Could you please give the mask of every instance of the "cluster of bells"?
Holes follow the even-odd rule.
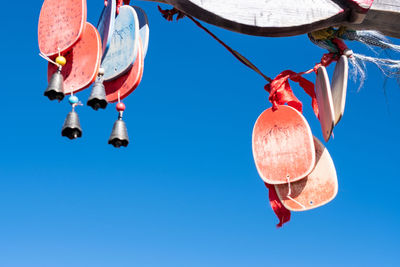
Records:
[[[61,132],[62,136],[72,139],[80,138],[82,135],[82,129],[78,115],[75,111],[75,107],[80,104],[79,98],[72,94],[68,100],[72,107],[72,111],[67,115]],[[56,100],[61,101],[65,97],[63,85],[64,79],[61,72],[63,67],[66,63],[66,59],[62,56],[57,56],[56,61],[59,70],[52,75],[47,88],[43,94],[51,100]],[[122,146],[127,147],[129,143],[129,139],[125,122],[122,119],[125,106],[121,101],[116,106],[118,113],[118,118],[113,127],[108,143],[117,148]],[[105,88],[103,84],[104,69],[100,68],[98,76],[95,82],[90,96],[86,104],[96,110],[101,109],[105,109],[108,103],[106,97]]]

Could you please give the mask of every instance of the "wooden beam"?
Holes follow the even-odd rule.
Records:
[[[337,26],[344,25],[354,29],[365,29],[378,30],[389,36],[400,38],[400,1],[392,0],[375,0],[372,4],[371,0],[254,0],[144,0],[147,1],[160,2],[170,4],[181,11],[198,19],[225,29],[251,35],[277,37],[298,35],[325,28],[332,26]],[[367,11],[371,3],[371,8]]]

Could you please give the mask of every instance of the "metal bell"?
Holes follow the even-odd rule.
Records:
[[[87,105],[91,107],[95,110],[98,110],[99,108],[104,109],[106,108],[108,103],[106,99],[105,87],[104,86],[102,81],[103,80],[98,78],[95,82],[90,96],[87,102]]]
[[[117,121],[114,124],[111,135],[108,141],[108,144],[110,144],[117,148],[118,148],[122,146],[127,147],[129,143],[129,139],[125,122],[123,121],[121,117],[119,117]]]
[[[62,128],[62,136],[64,136],[72,140],[78,138],[82,136],[82,130],[80,124],[79,118],[77,113],[73,110],[67,116],[65,120],[64,124]]]
[[[57,69],[59,70],[53,74],[51,78],[48,86],[45,92],[44,91],[44,96],[48,97],[51,100],[56,100],[60,101],[64,99],[63,81],[64,81],[63,76],[61,73],[61,69]]]

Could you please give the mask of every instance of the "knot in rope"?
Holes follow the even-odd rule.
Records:
[[[176,19],[177,21],[185,17],[185,14],[182,12],[176,9],[177,8],[167,9],[163,10],[159,5],[158,8],[158,9],[164,18],[168,21],[173,21],[174,15],[177,15]]]

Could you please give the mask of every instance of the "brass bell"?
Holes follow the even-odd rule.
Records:
[[[64,81],[63,76],[61,73],[61,68],[59,68],[52,76],[50,80],[49,84],[45,92],[44,91],[44,96],[48,97],[51,100],[56,100],[60,101],[64,99],[63,81]]]
[[[73,109],[67,116],[63,125],[61,134],[66,137],[72,140],[78,138],[82,136],[82,131],[78,115]]]
[[[117,148],[121,147],[122,146],[127,147],[129,143],[129,139],[126,125],[124,121],[122,120],[122,116],[119,116],[118,120],[115,122],[112,131],[111,135],[108,141],[108,144],[110,144]]]

